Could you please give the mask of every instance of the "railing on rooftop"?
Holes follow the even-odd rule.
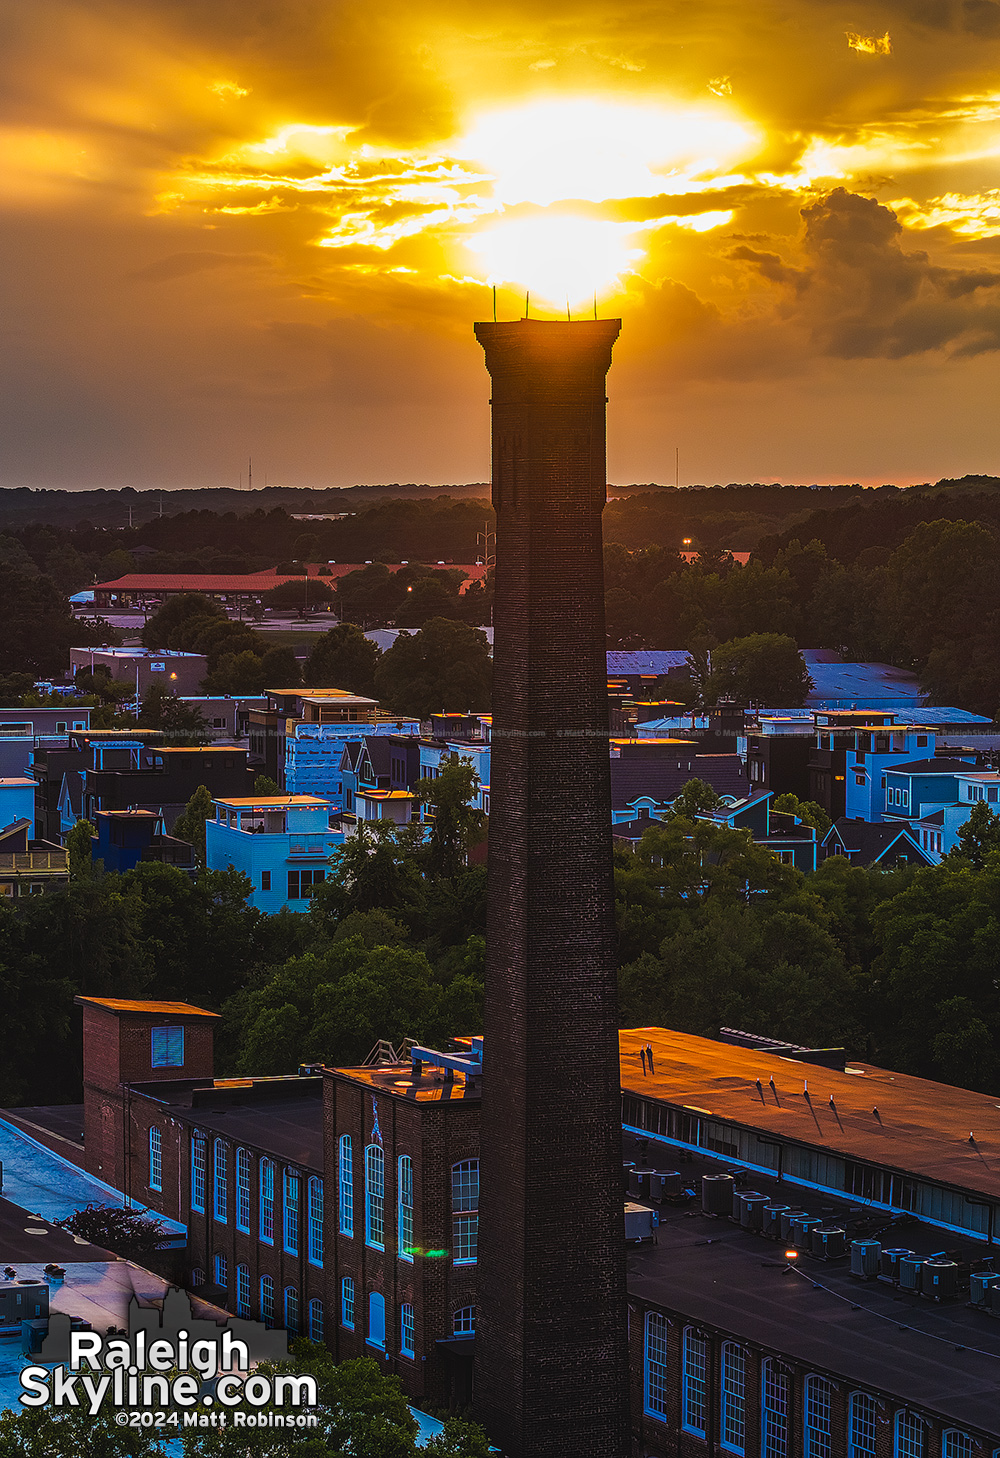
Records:
[[[0,873],[21,872],[35,872],[43,870],[62,871],[68,870],[68,851],[54,851],[52,852],[34,852],[19,854],[0,854]]]

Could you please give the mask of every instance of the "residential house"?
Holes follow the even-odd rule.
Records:
[[[344,842],[344,831],[331,828],[331,803],[323,797],[285,794],[274,796],[220,797],[213,802],[213,815],[206,823],[206,862],[210,870],[232,867],[246,875],[252,886],[248,903],[270,914],[286,908],[293,911],[306,911],[314,889],[328,877],[330,855]]]
[[[645,810],[650,816],[668,807],[691,779],[699,779],[712,786],[725,800],[742,801],[750,789],[741,760],[734,754],[700,753],[701,746],[691,740],[667,737],[636,739],[613,738],[610,742],[612,824],[634,820]]]
[[[68,855],[61,846],[35,837],[35,784],[31,778],[0,778],[0,897],[17,899],[25,896],[43,894],[68,884]]]
[[[854,864],[871,867],[876,866],[886,869],[903,865],[925,866],[935,864],[939,858],[926,845],[922,848],[919,840],[909,825],[884,821],[871,823],[862,819],[842,817],[831,827],[822,840],[820,849],[822,858],[839,855],[844,856]]]
[[[252,709],[249,716],[249,740],[250,764],[256,773],[264,773],[288,793],[312,793],[337,798],[342,744],[370,734],[419,734],[420,726],[417,720],[382,713],[376,700],[339,689],[267,690],[265,707]]]
[[[977,802],[982,802],[1000,813],[1000,774],[993,770],[979,769],[965,759],[937,757],[931,760],[918,760],[886,768],[883,817],[886,822],[905,820],[923,849],[929,852],[936,862],[957,844],[959,833]]]
[[[773,794],[765,791],[728,806],[724,805],[697,818],[721,826],[748,831],[756,845],[771,851],[781,863],[792,865],[804,872],[816,871],[819,859],[819,835],[816,829],[790,813],[775,811],[772,806]]]
[[[126,872],[133,869],[141,862],[154,862],[173,866],[192,874],[196,868],[195,849],[189,842],[168,835],[163,831],[163,814],[147,809],[133,808],[125,810],[99,811],[95,816],[97,835],[92,838],[92,859],[102,862],[106,871]]]
[[[420,818],[420,807],[416,792],[421,766],[421,748],[419,740],[413,736],[366,736],[357,762],[353,809],[358,823],[389,820],[398,825],[405,825]]]

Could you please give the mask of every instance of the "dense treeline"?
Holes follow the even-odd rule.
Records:
[[[124,875],[103,873],[80,855],[81,831],[71,848],[74,873],[69,890],[0,909],[0,999],[7,1016],[7,1055],[0,1066],[0,1104],[70,1101],[79,1096],[79,1038],[72,1021],[73,994],[189,1000],[221,1012],[220,1074],[288,1073],[302,1060],[348,1064],[364,1058],[378,1039],[412,1036],[432,1045],[455,1034],[480,1032],[485,952],[486,869],[466,864],[465,853],[480,832],[476,814],[463,811],[472,773],[459,765],[423,788],[437,815],[429,845],[384,823],[339,851],[308,912],[267,917],[246,905],[247,881],[236,872],[201,871],[194,882],[175,868],[148,863]],[[869,870],[832,857],[811,877],[783,864],[741,832],[679,815],[650,828],[637,851],[619,850],[615,859],[622,1026],[661,1024],[712,1037],[725,1024],[812,1045],[845,1045],[850,1054],[894,1069],[978,1089],[993,1090],[1000,1075],[1000,996],[994,975],[1000,952],[1000,818],[979,804],[955,850],[935,869]]]

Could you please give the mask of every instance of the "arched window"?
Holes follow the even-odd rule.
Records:
[[[310,1299],[308,1308],[309,1336],[311,1340],[318,1342],[322,1341],[324,1337],[324,1313],[323,1302],[317,1298]]]
[[[216,1254],[214,1261],[214,1279],[217,1286],[224,1288],[228,1287],[228,1266],[227,1257],[223,1254]]]
[[[453,1335],[458,1336],[474,1335],[475,1330],[475,1324],[476,1310],[475,1306],[466,1306],[455,1311],[453,1317]]]
[[[297,1289],[293,1287],[287,1287],[284,1292],[284,1326],[290,1332],[295,1333],[299,1332],[299,1299]]]
[[[942,1439],[942,1458],[972,1458],[973,1452],[973,1443],[970,1435],[959,1429],[952,1428],[944,1431]]]
[[[202,1136],[194,1135],[191,1144],[191,1183],[190,1202],[192,1211],[202,1213],[205,1209],[207,1156],[206,1141]]]
[[[243,1232],[250,1232],[250,1198],[251,1162],[249,1150],[238,1147],[236,1158],[236,1227]]]
[[[848,1458],[872,1458],[876,1451],[877,1418],[876,1413],[876,1400],[872,1395],[862,1392],[856,1392],[851,1395],[849,1405],[848,1440]]]
[[[246,1318],[251,1316],[250,1276],[249,1267],[244,1264],[238,1264],[236,1270],[236,1301],[237,1315]]]
[[[322,1178],[313,1176],[308,1180],[307,1193],[308,1209],[307,1213],[308,1229],[308,1259],[310,1263],[322,1267],[324,1257],[324,1187]]]
[[[353,1236],[354,1232],[353,1168],[352,1149],[352,1141],[350,1135],[342,1135],[339,1141],[339,1231],[346,1236]]]
[[[162,1140],[161,1131],[155,1127],[150,1127],[149,1134],[149,1174],[148,1185],[151,1190],[162,1191]]]
[[[272,1327],[274,1323],[274,1282],[270,1276],[266,1275],[260,1278],[260,1316],[268,1327]]]
[[[398,1158],[397,1183],[397,1252],[400,1259],[413,1262],[414,1229],[413,1182],[413,1162],[410,1156],[405,1155]]]
[[[762,1423],[761,1458],[787,1458],[788,1449],[789,1381],[787,1375],[774,1359],[766,1359],[763,1364],[762,1379]]]
[[[205,1272],[200,1268],[193,1268],[191,1275],[191,1285],[196,1288],[205,1284]]]
[[[365,1152],[366,1194],[366,1244],[378,1249],[384,1249],[384,1153],[379,1145],[369,1145]]]
[[[906,1409],[899,1409],[895,1415],[894,1436],[894,1458],[924,1458],[924,1423],[918,1414]]]
[[[300,1182],[298,1172],[285,1168],[283,1180],[283,1229],[284,1249],[288,1254],[297,1255],[299,1248],[299,1192]]]
[[[476,1262],[478,1242],[479,1159],[469,1159],[452,1166],[451,1183],[453,1235],[452,1246],[452,1256],[455,1264],[471,1264]]]
[[[382,1350],[385,1348],[385,1304],[384,1297],[379,1293],[372,1291],[369,1295],[368,1308],[368,1324],[367,1343]]]
[[[353,1330],[355,1325],[355,1283],[353,1277],[346,1276],[342,1279],[341,1288],[341,1323],[343,1327]]]
[[[811,1375],[806,1378],[804,1394],[804,1458],[832,1458],[832,1386],[824,1376]]]
[[[413,1304],[403,1303],[400,1308],[400,1349],[403,1356],[412,1358],[415,1354],[415,1325]]]
[[[667,1414],[668,1383],[667,1350],[669,1323],[660,1313],[650,1311],[646,1314],[645,1325],[644,1383],[645,1401],[645,1411],[656,1417],[665,1418]]]
[[[259,1234],[260,1241],[273,1244],[274,1224],[274,1164],[270,1159],[262,1158],[260,1162]]]
[[[739,1455],[744,1455],[746,1443],[746,1353],[738,1343],[730,1341],[724,1343],[722,1349],[721,1380],[721,1446],[729,1452]]]
[[[216,1139],[214,1143],[214,1217],[217,1222],[226,1223],[228,1202],[228,1148],[222,1139]]]
[[[708,1345],[706,1337],[691,1327],[686,1327],[683,1334],[682,1357],[682,1428],[701,1437],[705,1435],[707,1424],[707,1391]]]

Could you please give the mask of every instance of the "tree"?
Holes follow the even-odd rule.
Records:
[[[65,837],[65,844],[68,854],[69,874],[71,880],[93,879],[94,870],[92,856],[93,839],[96,835],[96,828],[90,820],[80,819],[74,824]]]
[[[480,780],[470,761],[457,758],[444,765],[437,777],[420,779],[416,786],[416,794],[433,816],[427,847],[429,869],[433,874],[453,878],[466,866],[469,850],[482,836],[486,816],[472,803],[478,795]]]
[[[108,1405],[92,1416],[86,1406],[57,1408],[45,1407],[16,1411],[9,1409],[0,1412],[0,1458],[164,1458],[168,1451],[159,1438],[146,1429],[119,1426],[116,1421],[116,1411]]]
[[[167,1229],[161,1221],[147,1218],[134,1211],[115,1206],[90,1204],[53,1224],[87,1240],[92,1244],[128,1259],[140,1261],[161,1249],[168,1235]]]
[[[210,669],[201,686],[204,692],[211,694],[252,695],[261,694],[267,686],[263,665],[263,659],[251,649],[245,649],[239,652],[223,654]]]
[[[1000,851],[1000,816],[986,803],[981,801],[974,804],[968,818],[959,830],[956,844],[948,853],[949,860],[969,862],[976,870],[982,870],[989,855]]]
[[[205,825],[212,812],[212,795],[206,786],[200,785],[189,800],[184,810],[174,823],[172,834],[178,839],[185,840],[194,846],[199,863],[204,865],[206,856],[206,838]]]
[[[802,823],[816,829],[820,836],[825,835],[832,825],[831,819],[819,804],[813,801],[801,801],[794,794],[786,793],[774,797],[771,801],[771,811],[796,816]]]
[[[202,741],[208,738],[208,729],[198,706],[185,703],[170,693],[162,684],[152,683],[142,698],[138,726],[144,728],[165,730],[169,734]]]
[[[426,1458],[488,1458],[493,1450],[485,1433],[477,1424],[468,1422],[456,1417],[445,1418],[443,1432],[429,1438],[422,1451]]]
[[[711,654],[710,694],[713,702],[724,700],[741,705],[757,704],[773,707],[796,707],[801,705],[812,687],[812,683],[793,638],[777,633],[758,633],[721,643]]]
[[[0,674],[20,674],[29,671],[35,678],[62,672],[66,666],[70,647],[108,640],[95,635],[95,631],[73,617],[66,599],[46,576],[33,575],[0,565],[0,603],[3,609],[3,632],[0,636]]]
[[[301,616],[305,616],[308,610],[333,601],[333,593],[326,583],[317,579],[304,576],[280,584],[262,594],[262,602],[265,607],[276,608],[292,608],[298,611]]]
[[[669,815],[683,817],[692,821],[699,815],[710,813],[721,805],[721,797],[710,784],[697,778],[693,778],[686,783],[670,805]]]
[[[489,708],[492,672],[488,640],[482,631],[449,619],[432,618],[417,633],[400,635],[379,661],[375,678],[376,695],[391,711],[425,718],[438,711]]]
[[[408,584],[396,613],[395,620],[397,626],[409,628],[420,627],[432,617],[458,618],[462,614],[462,604],[460,600],[460,589],[464,578],[462,573],[438,571],[418,578],[415,582]]]
[[[307,683],[313,687],[334,687],[347,689],[353,693],[368,696],[374,694],[376,669],[382,652],[375,643],[366,638],[362,629],[355,624],[342,622],[319,638],[306,662],[304,672]]]
[[[277,796],[280,792],[279,787],[275,781],[266,775],[262,774],[256,776],[254,783],[254,796],[267,797]]]
[[[301,686],[302,681],[299,663],[292,649],[286,646],[276,646],[267,650],[260,661],[261,674],[265,688],[296,688]]]
[[[225,611],[218,602],[199,593],[183,593],[169,598],[163,605],[144,625],[141,640],[145,647],[155,649],[168,648],[174,646],[170,641],[175,631],[192,619],[214,619],[222,621],[226,619]]]

